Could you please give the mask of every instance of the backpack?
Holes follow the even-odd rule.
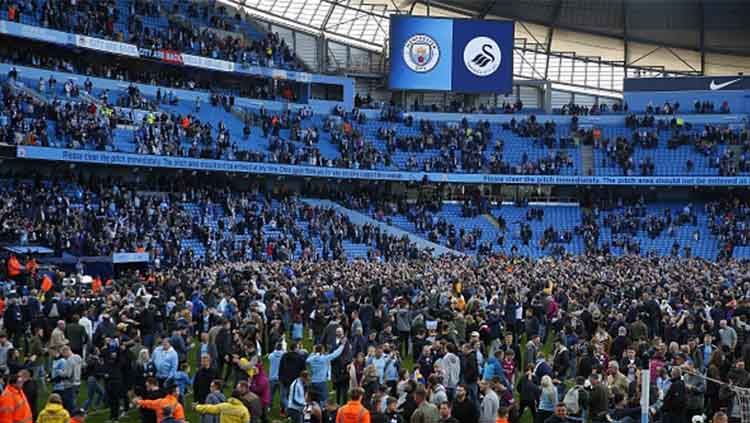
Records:
[[[580,413],[579,393],[580,387],[574,387],[565,394],[563,401],[567,410],[571,414],[576,415]]]

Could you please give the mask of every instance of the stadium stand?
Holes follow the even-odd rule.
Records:
[[[547,174],[582,175],[581,144],[594,143],[594,175],[735,175],[748,172],[748,131],[740,123],[692,125],[689,118],[680,118],[685,124],[681,125],[661,119],[648,127],[634,127],[625,121],[619,126],[573,130],[577,124],[535,123],[536,115],[523,115],[504,124],[483,123],[481,127],[464,120],[460,122],[393,122],[361,119],[348,115],[341,119],[335,115],[302,117],[308,110],[303,108],[297,115],[273,113],[262,108],[234,113],[235,96],[213,95],[206,99],[179,100],[168,87],[161,87],[153,97],[140,94],[137,87],[119,84],[116,90],[99,88],[98,79],[85,78],[84,83],[91,86],[83,92],[91,95],[76,101],[85,103],[97,98],[105,104],[128,105],[135,97],[150,104],[137,123],[152,121],[163,122],[162,116],[169,116],[172,124],[188,117],[190,124],[200,126],[208,115],[218,124],[206,144],[213,148],[211,153],[190,152],[192,135],[182,139],[182,151],[174,150],[166,154],[196,157],[228,157],[223,151],[233,145],[234,157],[257,157],[255,161],[375,169],[392,169],[452,172],[481,172],[501,174]],[[40,94],[36,99],[78,98],[71,90],[81,93],[80,78],[50,85],[50,80],[24,78],[22,73],[14,83],[23,85],[25,91]],[[127,131],[118,131],[116,146],[110,145],[115,151],[155,154],[157,150],[139,147],[140,138],[128,140]],[[79,148],[85,147],[52,140],[52,145]],[[252,132],[255,125],[260,126],[257,136]],[[221,136],[223,149],[216,148]],[[629,115],[625,120],[638,117]]]
[[[750,378],[744,367],[750,358],[750,94],[747,3],[731,0],[695,5],[689,2],[438,1],[222,0],[0,0],[0,261],[0,422],[403,423],[750,423]],[[396,21],[413,22],[403,38]],[[405,88],[399,65],[413,78]]]

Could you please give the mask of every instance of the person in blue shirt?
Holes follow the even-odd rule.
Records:
[[[312,354],[308,357],[306,361],[310,367],[311,379],[311,389],[316,392],[320,402],[324,403],[328,397],[328,383],[330,379],[330,362],[338,357],[343,351],[347,341],[345,337],[342,342],[331,354],[323,354],[324,348],[322,345],[316,345]]]
[[[152,355],[152,359],[153,363],[156,368],[156,377],[162,387],[166,381],[175,377],[178,367],[179,361],[177,352],[172,347],[168,338],[164,337],[162,341],[161,345],[155,348]]]
[[[58,394],[63,398],[68,398],[68,389],[71,385],[72,373],[72,369],[68,364],[67,359],[60,353],[53,362],[51,372],[52,386],[53,392]]]
[[[371,364],[375,366],[380,383],[383,384],[384,382],[384,376],[386,364],[389,358],[388,356],[384,354],[383,349],[380,345],[376,349],[375,355],[368,358],[367,365]]]
[[[279,382],[279,371],[281,359],[284,354],[283,346],[281,342],[278,342],[275,346],[275,350],[268,355],[269,365],[269,386],[272,404],[277,389],[280,389],[281,386]],[[281,396],[282,409],[286,408],[287,397]]]
[[[552,369],[541,352],[537,352],[537,358],[536,363],[533,371],[534,373],[534,378],[535,382],[537,381],[541,382],[542,377],[546,375],[551,377],[552,373]]]
[[[180,366],[180,370],[177,371],[173,379],[174,384],[177,385],[179,392],[179,399],[181,403],[184,403],[184,399],[187,392],[188,386],[192,385],[192,380],[188,374],[189,372],[189,367],[187,363],[182,363]]]
[[[291,331],[291,336],[293,341],[297,342],[301,341],[304,335],[304,324],[302,320],[301,316],[297,316],[292,324]]]
[[[486,364],[483,371],[482,378],[485,380],[493,380],[494,377],[498,377],[501,381],[506,387],[510,387],[511,385],[507,379],[504,370],[502,366],[502,362],[504,355],[504,350],[496,350],[494,356],[489,359]]]
[[[298,377],[292,383],[290,387],[286,411],[291,423],[303,423],[303,413],[306,403],[305,396],[306,398],[305,387],[310,380],[309,373],[305,370],[303,370]]]
[[[388,350],[384,351],[388,358],[384,367],[384,379],[389,391],[390,396],[398,397],[397,387],[401,365],[398,350],[391,351],[389,348]]]
[[[708,333],[704,335],[704,343],[699,346],[698,350],[701,355],[702,360],[700,364],[701,371],[705,372],[711,357],[716,348],[713,344],[713,339],[712,334]]]

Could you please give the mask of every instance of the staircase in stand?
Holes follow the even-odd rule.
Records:
[[[584,176],[594,176],[594,160],[593,145],[581,145],[581,152],[582,170]]]
[[[347,208],[329,200],[309,199],[302,199],[302,201],[313,206],[332,208],[345,215],[356,225],[362,225],[369,224],[380,228],[381,231],[399,238],[406,236],[422,250],[426,249],[432,251],[433,256],[449,255],[464,256],[465,254],[432,242],[417,235],[403,230],[394,226],[376,220],[362,213]]]

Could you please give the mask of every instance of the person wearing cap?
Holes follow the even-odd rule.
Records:
[[[219,415],[219,423],[250,423],[250,414],[248,410],[239,398],[243,395],[236,389],[235,389],[229,399],[225,402],[213,405],[211,404],[198,404],[193,408],[200,414],[208,414]]]
[[[68,411],[63,406],[63,401],[60,395],[54,393],[49,396],[48,402],[44,409],[42,409],[37,418],[36,423],[68,423],[70,418]]]

